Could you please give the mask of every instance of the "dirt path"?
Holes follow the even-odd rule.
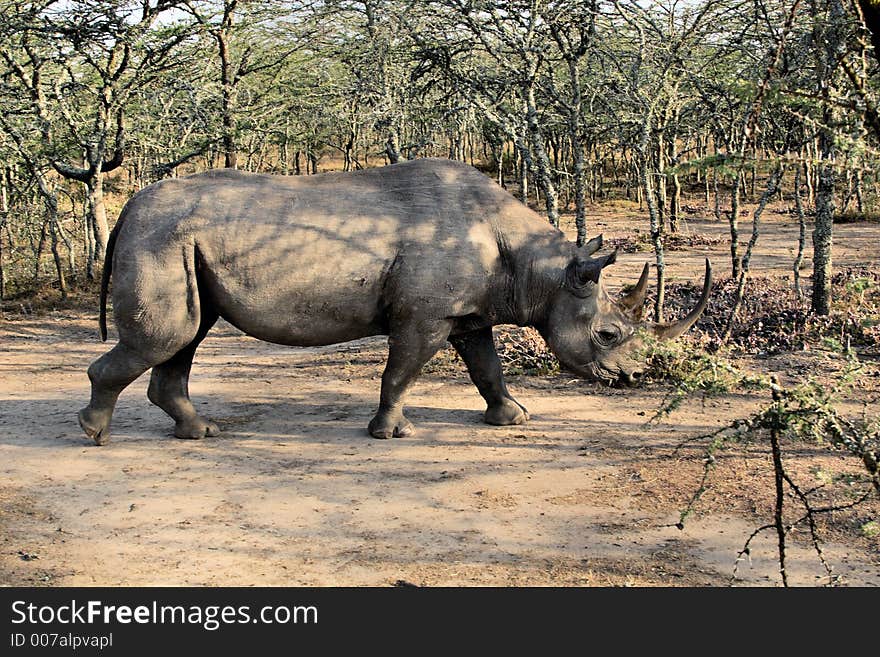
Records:
[[[740,512],[700,518],[682,532],[670,526],[698,475],[694,468],[679,470],[667,455],[682,437],[715,426],[754,402],[739,398],[710,404],[708,412],[682,412],[675,424],[645,429],[641,422],[659,405],[659,391],[604,389],[565,377],[515,377],[510,385],[534,416],[525,427],[495,428],[480,424],[482,402],[463,373],[456,376],[425,375],[413,394],[409,414],[420,430],[416,438],[381,441],[369,439],[363,431],[374,407],[384,355],[383,340],[368,340],[334,349],[296,350],[256,342],[224,324],[204,343],[198,358],[191,392],[207,415],[217,418],[226,431],[220,438],[184,442],[170,437],[170,420],[145,400],[145,377],[123,394],[114,423],[113,443],[103,449],[90,446],[77,428],[74,415],[87,397],[86,366],[102,351],[91,316],[60,316],[7,323],[0,331],[3,343],[0,427],[0,576],[8,583],[62,585],[384,585],[399,581],[438,585],[724,584],[728,580],[736,552],[758,520]],[[880,584],[877,555],[833,543],[826,552],[850,583]],[[773,584],[776,570],[769,538],[753,551],[753,563],[740,571],[746,584]],[[811,585],[821,571],[805,549],[798,547],[792,560],[794,581]],[[650,491],[658,485],[672,496]]]
[[[430,585],[720,585],[728,583],[736,554],[751,531],[769,519],[772,486],[766,453],[754,447],[720,457],[716,481],[683,532],[673,526],[701,476],[699,453],[673,451],[682,439],[721,425],[755,407],[756,399],[738,395],[686,407],[665,424],[643,425],[660,403],[663,389],[611,390],[561,376],[511,378],[511,389],[533,414],[525,427],[489,427],[480,422],[483,404],[464,372],[425,374],[412,394],[408,414],[420,429],[414,438],[376,441],[363,431],[374,409],[385,355],[383,338],[323,349],[288,349],[254,341],[222,323],[208,338],[197,356],[191,391],[203,414],[218,420],[225,433],[199,442],[174,440],[169,419],[145,399],[146,376],[131,386],[120,399],[109,447],[93,448],[78,429],[74,414],[88,399],[87,365],[107,348],[97,340],[94,315],[57,312],[47,317],[12,317],[0,324],[0,584],[59,585],[384,585],[401,582]],[[838,574],[851,584],[880,585],[879,540],[850,540],[835,533],[824,551]],[[770,534],[753,545],[750,563],[741,563],[738,583],[773,586],[779,581]],[[781,273],[795,222],[778,220],[778,231],[763,241],[756,262]],[[796,585],[822,584],[822,568],[801,539],[789,554],[789,576]],[[839,262],[877,261],[859,251],[866,232],[844,227],[837,234]],[[698,278],[703,252],[669,254],[673,276]],[[838,466],[843,458],[803,449],[803,469]],[[626,254],[614,274],[619,282],[633,278],[646,254]],[[691,231],[723,234],[718,224],[690,222]],[[629,225],[605,226],[609,236],[627,234]],[[724,244],[709,248],[723,270]],[[870,226],[874,245],[880,229]]]

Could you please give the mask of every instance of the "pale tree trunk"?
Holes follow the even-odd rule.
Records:
[[[818,315],[827,315],[830,311],[832,295],[831,284],[832,272],[833,222],[835,210],[834,197],[836,172],[835,167],[836,150],[834,140],[834,128],[839,125],[840,110],[833,96],[834,77],[840,53],[845,45],[844,22],[847,14],[838,0],[830,0],[830,20],[819,24],[818,12],[813,13],[816,24],[813,34],[815,42],[823,46],[817,48],[817,74],[824,108],[822,126],[819,132],[819,158],[816,195],[816,210],[813,236],[813,282],[811,310]]]
[[[543,193],[549,222],[554,226],[559,227],[558,197],[552,178],[550,161],[544,146],[544,139],[542,130],[539,123],[534,90],[530,86],[526,95],[526,116],[531,146],[534,152],[534,158],[535,172],[538,178],[538,185]]]
[[[62,259],[59,250],[58,219],[57,214],[54,218],[50,219],[50,227],[51,249],[56,270],[56,275],[62,300],[66,300],[68,296],[68,292]]]
[[[224,14],[220,27],[213,33],[217,42],[221,68],[221,103],[222,125],[222,142],[224,154],[224,168],[237,168],[237,146],[236,142],[237,120],[235,115],[236,97],[236,77],[229,47],[229,41],[230,33],[234,26],[237,0],[225,0],[224,5]]]
[[[665,258],[663,242],[663,227],[658,207],[650,169],[651,158],[648,152],[648,147],[651,116],[649,114],[644,120],[639,148],[639,169],[640,187],[647,205],[649,215],[650,233],[655,253],[655,258],[657,273],[657,294],[654,309],[654,322],[662,322],[665,300]]]
[[[582,100],[580,86],[580,79],[577,60],[569,57],[567,61],[572,89],[572,99],[568,111],[568,118],[567,125],[571,144],[573,164],[575,213],[575,221],[577,233],[577,245],[581,246],[587,241],[585,199],[586,194],[584,177],[585,167],[583,149],[580,138],[580,121]]]
[[[718,171],[717,166],[713,168],[713,182],[714,204],[713,210],[716,221],[721,221],[721,214],[720,197],[718,175]]]
[[[709,174],[707,170],[703,175],[704,191],[704,204],[707,211],[709,211],[710,207],[710,194],[711,196],[710,187]]]
[[[109,230],[103,193],[103,175],[99,171],[92,179],[86,183],[88,204],[88,219],[94,235],[94,260],[96,264],[104,261],[109,235]]]
[[[814,230],[812,235],[813,249],[813,283],[811,307],[812,311],[820,315],[827,315],[830,311],[831,295],[833,231],[835,177],[833,135],[822,135],[820,149],[820,161],[816,192],[816,208]]]
[[[654,189],[659,225],[665,229],[667,215],[666,211],[667,207],[666,173],[665,172],[665,156],[666,152],[665,141],[661,132],[657,137],[657,146],[655,154],[656,162],[657,185]]]
[[[735,172],[731,195],[731,207],[729,219],[730,241],[730,249],[732,269],[732,277],[737,278],[740,273],[740,268],[741,264],[738,247],[739,233],[739,210],[741,195],[741,177],[739,172]]]
[[[864,213],[863,194],[863,173],[860,168],[856,173],[854,190],[857,203],[857,209],[860,215]]]
[[[681,186],[678,174],[672,174],[673,195],[670,204],[669,222],[670,226],[670,231],[677,234],[679,221],[681,213]]]
[[[396,164],[402,159],[396,131],[392,129],[389,132],[385,146],[385,152],[388,158],[390,164]]]
[[[815,205],[815,187],[814,182],[813,151],[809,142],[808,142],[805,148],[806,158],[804,164],[805,183],[807,191],[807,199],[808,205],[812,206]]]
[[[585,197],[586,193],[585,186],[585,165],[582,147],[577,139],[576,126],[572,126],[570,118],[570,126],[572,142],[573,154],[574,199],[576,212],[575,221],[577,233],[577,245],[582,246],[587,240],[586,222]]]
[[[681,184],[677,173],[673,173],[666,176],[666,181],[671,179],[672,187],[672,196],[669,202],[669,227],[671,233],[677,233],[681,210]],[[674,131],[669,141],[668,147],[669,151],[668,156],[668,160],[674,168],[677,163],[677,135]],[[675,119],[677,122],[677,114]]]
[[[3,167],[0,171],[0,303],[5,299],[5,273],[3,261],[3,230],[6,224],[9,210],[7,181],[8,167]]]
[[[750,262],[753,250],[760,236],[760,219],[771,197],[775,194],[780,181],[784,173],[784,168],[781,163],[769,178],[767,186],[753,215],[751,236],[742,259],[741,269],[738,279],[738,284],[733,306],[730,312],[727,325],[722,337],[724,341],[728,340],[731,334],[735,320],[742,303],[747,278],[750,268]]]
[[[798,246],[798,250],[793,265],[793,271],[794,289],[798,300],[804,296],[800,285],[800,271],[803,261],[805,248],[806,228],[805,214],[801,194],[801,185],[802,167],[798,164],[795,169],[794,184],[794,192],[799,229]]]

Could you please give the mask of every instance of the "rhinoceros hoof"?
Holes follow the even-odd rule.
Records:
[[[87,406],[78,412],[78,420],[79,424],[88,437],[92,439],[97,446],[102,446],[108,443],[110,438],[109,426],[112,412],[96,411]]]
[[[529,415],[527,411],[516,402],[507,398],[503,403],[496,406],[492,406],[488,408],[484,415],[484,421],[488,424],[502,426],[522,424],[529,420]]]
[[[394,437],[407,437],[415,434],[415,426],[407,419],[401,415],[396,418],[380,415],[373,418],[368,427],[368,431],[372,437],[380,439],[388,439]]]
[[[211,437],[219,435],[220,431],[217,425],[200,417],[198,417],[192,420],[184,422],[180,422],[176,424],[174,433],[177,438],[184,439],[200,439],[206,437]]]

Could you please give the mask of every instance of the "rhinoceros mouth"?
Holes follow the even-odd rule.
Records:
[[[591,380],[608,385],[613,385],[617,383],[620,377],[621,373],[620,369],[607,367],[596,361],[592,361],[587,363],[579,369],[582,375]]]
[[[578,370],[580,374],[586,378],[609,386],[622,387],[635,385],[641,377],[641,372],[636,368],[628,370],[623,367],[614,365],[610,366],[597,361],[593,361],[586,364]]]

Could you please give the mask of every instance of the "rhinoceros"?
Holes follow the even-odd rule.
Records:
[[[415,429],[404,413],[404,397],[426,363],[448,340],[457,351],[486,404],[485,423],[510,426],[528,421],[528,411],[507,391],[491,328],[502,323],[535,327],[564,367],[591,379],[630,382],[639,375],[639,365],[632,356],[642,326],[663,338],[674,338],[689,328],[705,309],[711,285],[711,267],[707,259],[703,291],[696,308],[679,321],[659,325],[640,321],[648,282],[648,264],[632,292],[614,301],[606,291],[602,271],[617,255],[592,256],[603,246],[601,236],[579,247],[529,208],[473,167],[447,160],[423,159],[355,172],[290,177],[221,170],[157,182],[136,193],[125,206],[109,240],[100,298],[100,332],[106,341],[106,304],[111,272],[114,315],[119,343],[89,366],[91,402],[77,415],[82,429],[99,445],[107,442],[112,414],[120,391],[152,367],[147,397],[175,421],[174,435],[184,439],[218,435],[218,425],[198,415],[188,395],[188,381],[195,351],[220,316],[251,337],[274,343],[297,346],[329,345],[375,335],[388,335],[388,356],[382,379],[378,409],[367,429],[376,438],[407,436]]]

